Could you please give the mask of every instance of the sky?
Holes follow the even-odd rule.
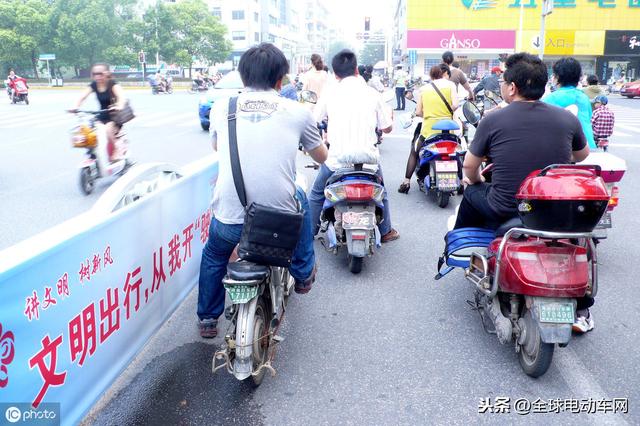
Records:
[[[371,30],[384,29],[388,28],[392,22],[397,0],[326,0],[326,3],[337,25],[344,31],[345,37],[349,41],[349,39],[355,39],[355,32],[364,31],[364,21],[365,17],[370,17],[371,21]]]

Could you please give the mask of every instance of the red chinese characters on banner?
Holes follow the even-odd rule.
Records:
[[[57,302],[51,293],[52,293],[52,288],[50,287],[46,287],[45,285],[45,294],[42,306],[42,310],[46,310],[49,306],[57,304]]]
[[[107,246],[104,252],[103,259],[103,265],[105,268],[108,264],[109,265],[113,264],[114,261],[111,255],[111,250],[110,246]]]
[[[36,290],[33,290],[33,295],[26,297],[26,305],[24,313],[27,317],[30,322],[33,319],[39,319],[39,308],[40,304]]]
[[[71,360],[74,363],[79,353],[80,355],[78,365],[83,366],[87,354],[92,356],[97,347],[96,330],[95,305],[93,302],[83,309],[82,313],[73,318],[68,324],[69,336],[69,345]]]
[[[91,268],[89,260],[87,258],[86,263],[81,263],[79,273],[78,271],[79,279],[80,283],[83,283],[85,279],[89,281],[91,277]]]
[[[135,291],[135,301],[134,310],[137,312],[140,306],[140,286],[142,283],[142,277],[140,276],[141,268],[142,267],[138,267],[132,272],[127,273],[125,284],[123,288],[124,294],[124,303],[126,310],[126,317],[127,321],[130,317],[131,313],[130,306],[131,308],[131,293]]]
[[[62,343],[63,337],[60,335],[52,341],[47,333],[41,342],[42,349],[29,359],[29,366],[32,370],[36,365],[44,383],[32,403],[33,408],[37,408],[44,397],[50,386],[59,386],[63,385],[66,377],[66,370],[60,373],[56,373],[58,347]],[[47,365],[47,357],[49,361]]]
[[[172,277],[174,273],[181,268],[182,263],[180,257],[180,238],[178,234],[175,234],[168,244],[169,248],[169,272]]]
[[[61,277],[57,282],[57,292],[58,296],[62,299],[70,296],[70,293],[68,279],[68,273],[64,273]]]
[[[91,274],[96,274],[101,268],[101,259],[100,254],[94,254],[92,262],[92,269]]]
[[[160,289],[160,282],[166,282],[166,274],[164,270],[163,253],[163,247],[159,247],[159,253],[154,251],[153,258],[153,269],[154,267],[153,276],[151,290],[152,293]]]
[[[183,231],[184,240],[182,243],[184,253],[182,261],[186,262],[187,258],[191,258],[192,254],[191,249],[191,242],[193,239],[193,231],[194,225],[190,223]]]
[[[201,215],[200,219],[195,222],[200,225],[200,238],[202,243],[204,244],[207,242],[209,235],[209,230],[211,223],[212,218],[211,217],[211,212],[212,211],[208,210]]]
[[[104,342],[116,331],[120,329],[120,317],[119,294],[119,288],[112,289],[108,287],[105,298],[100,300],[100,345]]]

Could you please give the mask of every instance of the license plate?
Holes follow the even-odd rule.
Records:
[[[437,173],[436,178],[437,188],[442,191],[452,191],[458,189],[459,183],[458,177],[457,173]]]
[[[233,303],[246,303],[252,299],[257,296],[258,290],[258,285],[225,285],[225,288],[230,298]]]
[[[342,214],[342,218],[343,228],[347,229],[356,228],[373,228],[375,220],[375,214],[368,212],[346,212]]]
[[[596,227],[601,229],[610,228],[612,227],[611,214],[607,212],[603,216],[600,220]]]
[[[456,172],[457,174],[458,168],[458,163],[455,161],[436,161],[436,172]]]
[[[560,323],[573,324],[574,322],[575,316],[572,303],[541,303],[539,306],[540,321],[548,323]]]

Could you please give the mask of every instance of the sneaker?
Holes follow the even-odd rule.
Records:
[[[303,281],[295,280],[295,284],[294,289],[296,293],[301,294],[307,294],[311,290],[312,286],[315,281],[317,270],[317,265],[314,265],[314,267],[310,276],[310,277]]]
[[[585,333],[590,331],[594,329],[594,322],[588,310],[586,316],[582,315],[578,315],[572,327],[572,330],[577,333]]]
[[[383,243],[387,243],[398,239],[400,236],[398,231],[392,228],[390,231],[381,237],[381,242]]]
[[[199,325],[198,323],[200,335],[203,338],[213,338],[217,336],[217,319],[205,319],[203,320],[199,320]]]

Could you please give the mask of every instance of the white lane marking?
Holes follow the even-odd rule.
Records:
[[[141,126],[146,127],[151,127],[160,126],[171,123],[178,122],[183,122],[190,117],[194,117],[194,113],[188,112],[189,113],[175,114],[170,113],[159,119],[154,121],[146,121],[141,124]]]
[[[635,127],[622,124],[615,123],[614,128],[617,127],[621,128],[625,130],[634,132],[639,133],[640,133],[640,127]]]
[[[612,143],[608,146],[613,147],[632,148],[640,148],[640,144],[634,144],[616,143]]]
[[[623,137],[629,137],[632,135],[627,133],[626,133],[615,130],[612,136],[614,137],[618,136]]]
[[[573,393],[572,397],[580,399],[599,399],[612,400],[601,387],[589,369],[583,364],[582,359],[570,345],[564,348],[557,348],[554,352],[554,362],[563,379]],[[628,423],[621,417],[612,417],[610,414],[604,413],[589,414],[589,419],[595,424],[627,425]]]

